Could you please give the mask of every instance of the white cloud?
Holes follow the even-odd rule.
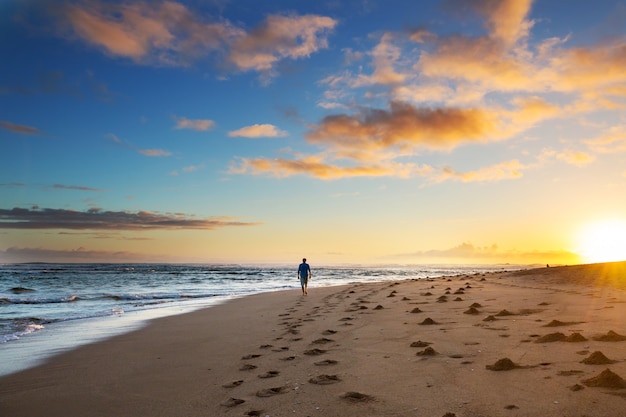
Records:
[[[272,137],[284,137],[288,135],[287,132],[279,129],[275,126],[271,124],[255,124],[253,125],[244,127],[237,130],[231,131],[228,134],[229,137],[245,137],[249,138]]]

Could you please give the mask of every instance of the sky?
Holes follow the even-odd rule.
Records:
[[[205,1],[1,0],[0,13],[0,262],[136,262],[296,264],[305,256],[311,265],[378,264],[569,264],[626,259],[626,1],[540,0],[445,0],[441,1],[357,0],[282,1],[222,0]]]

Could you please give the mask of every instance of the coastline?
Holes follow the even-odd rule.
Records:
[[[593,340],[614,333],[626,336],[626,273],[626,263],[575,266],[430,279],[346,285],[310,289],[307,297],[300,296],[300,289],[251,295],[198,311],[153,320],[143,328],[61,354],[40,366],[0,378],[0,415],[23,416],[88,415],[92,416],[255,415],[350,416],[373,415],[459,416],[571,415],[615,416],[626,404],[626,389],[611,385],[600,376],[606,368],[620,378],[626,378],[625,341]],[[561,333],[567,338],[579,334],[585,341],[541,341],[541,337]],[[615,362],[608,364],[584,364],[595,351]],[[595,378],[609,387],[592,387],[583,382]],[[507,364],[509,359],[512,369],[490,370]]]

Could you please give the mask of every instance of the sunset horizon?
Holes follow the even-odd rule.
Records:
[[[626,260],[626,5],[623,1],[589,2],[446,0],[426,3],[399,1],[312,2],[194,1],[8,1],[0,4],[0,55],[0,134],[2,169],[0,180],[0,263],[50,262],[91,263],[297,264],[305,256],[312,265],[568,265]]]

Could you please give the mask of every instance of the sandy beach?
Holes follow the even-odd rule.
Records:
[[[143,329],[64,353],[43,365],[0,379],[0,416],[272,416],[458,416],[626,416],[626,262],[607,264],[558,267],[456,277],[316,288],[313,278],[308,297],[301,296],[300,289],[250,296],[197,312],[155,320]]]

